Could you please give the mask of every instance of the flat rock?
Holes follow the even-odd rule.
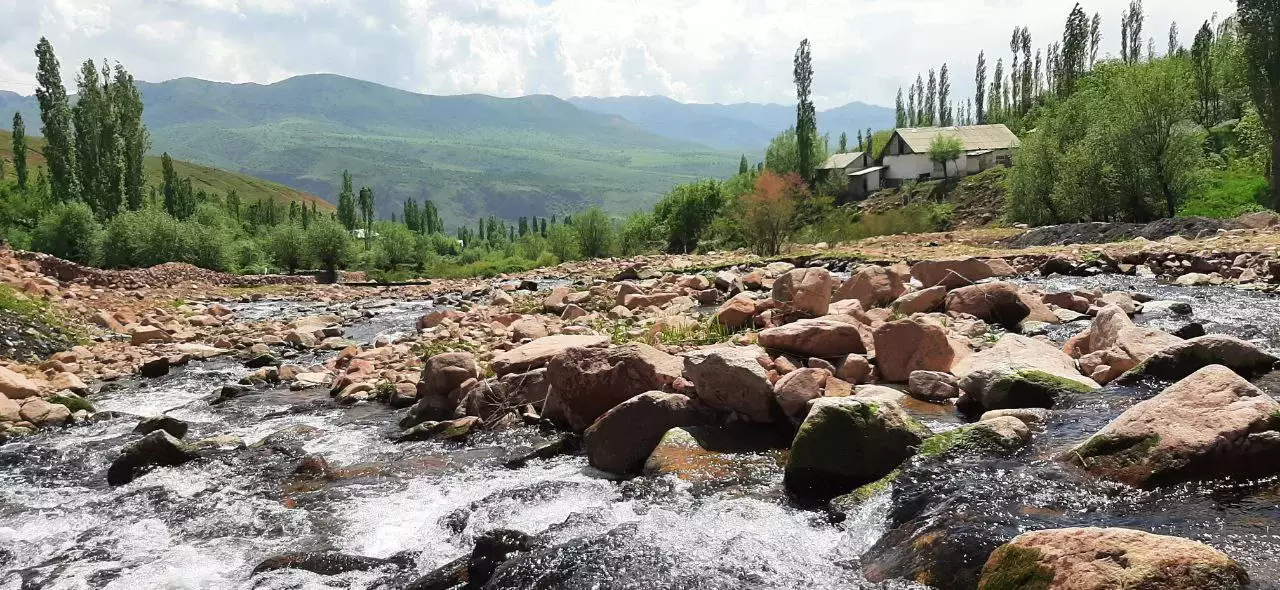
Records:
[[[510,373],[524,372],[547,365],[551,358],[570,348],[607,346],[610,337],[602,335],[553,335],[538,339],[497,355],[491,361],[491,368],[499,375]]]

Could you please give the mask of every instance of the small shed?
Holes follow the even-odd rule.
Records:
[[[957,172],[962,175],[975,174],[999,164],[1010,164],[1012,160],[1012,150],[1020,146],[1020,140],[1003,124],[955,127],[902,128],[895,130],[882,153],[882,163],[887,169],[884,175],[887,184],[897,185],[906,180],[941,178]],[[963,150],[961,156],[948,164],[946,169],[930,160],[929,149],[934,140],[941,136],[953,136],[960,140]]]

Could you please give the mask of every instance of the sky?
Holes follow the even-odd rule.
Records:
[[[1028,26],[1037,49],[1058,38],[1074,0],[573,0],[0,0],[0,88],[24,94],[34,93],[34,46],[40,35],[48,36],[60,60],[66,83],[73,88],[76,65],[89,58],[119,61],[139,79],[156,82],[185,76],[219,81],[269,83],[302,73],[335,73],[421,93],[457,94],[589,96],[662,95],[684,102],[795,102],[790,61],[801,38],[811,41],[814,67],[813,95],[819,109],[857,101],[892,106],[897,89],[910,83],[918,73],[948,62],[955,96],[970,95],[977,52],[985,49],[992,68],[997,57],[1009,57],[1008,41],[1014,26]],[[1171,21],[1179,23],[1181,44],[1188,45],[1202,21],[1234,11],[1233,0],[1146,0],[1144,36],[1154,37],[1160,53],[1167,47]],[[1119,54],[1120,16],[1128,0],[1084,0],[1084,10],[1103,16],[1103,54]]]

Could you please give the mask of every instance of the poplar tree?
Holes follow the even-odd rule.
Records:
[[[374,219],[374,195],[372,189],[367,186],[362,186],[359,192],[358,203],[361,221],[365,229],[365,235],[366,243],[370,242],[372,238],[372,223]]]
[[[738,174],[741,175],[746,174],[749,170],[749,165],[745,154],[743,154],[740,161],[738,170]],[[524,235],[523,230],[520,235]]]
[[[844,153],[847,151],[848,141],[847,132],[842,132],[839,138],[839,146],[838,153]],[[859,146],[861,146],[861,133],[859,130]]]
[[[951,87],[948,66],[945,62],[941,67],[938,84],[938,97],[939,113],[938,117],[940,126],[951,126],[953,123],[953,118],[950,99],[950,93]]]
[[[343,170],[342,187],[338,200],[337,209],[337,217],[339,222],[349,231],[355,229],[357,222],[357,217],[355,201],[355,197],[352,184],[352,178],[348,170]]]
[[[48,40],[42,36],[34,51],[38,62],[36,95],[41,113],[42,133],[46,141],[44,151],[52,199],[56,202],[66,202],[78,197],[80,192],[75,173],[75,155],[72,143],[71,112],[65,88],[62,82],[59,63]]]
[[[925,96],[923,123],[926,126],[934,126],[936,123],[936,118],[938,110],[938,98],[937,75],[935,70],[931,68],[929,72],[928,84]]]
[[[1096,11],[1092,18],[1090,26],[1090,46],[1089,69],[1092,70],[1095,66],[1101,41],[1101,16]]]
[[[110,93],[113,110],[116,117],[116,130],[119,137],[119,147],[121,171],[121,180],[124,204],[130,210],[140,210],[143,205],[143,191],[145,180],[143,164],[145,155],[150,148],[149,134],[143,122],[143,103],[141,95],[135,84],[134,77],[119,64],[114,66],[114,77]]]
[[[1280,0],[1238,0],[1238,18],[1243,41],[1243,51],[1248,68],[1250,88],[1261,121],[1270,133],[1272,145],[1271,153],[1270,174],[1273,207],[1280,207],[1280,174],[1275,173],[1280,166]]]
[[[895,127],[900,128],[907,126],[908,121],[905,108],[902,88],[900,86],[897,93],[895,105]]]
[[[813,160],[814,150],[817,135],[816,122],[816,112],[811,99],[811,88],[813,74],[809,41],[805,38],[800,44],[795,54],[793,72],[793,79],[796,86],[797,103],[796,112],[796,131],[798,154],[798,160],[801,176],[811,185],[814,178],[816,164]]]
[[[986,92],[987,68],[984,50],[980,51],[975,72],[975,88],[974,105],[978,124],[985,124],[987,120],[985,97]]]
[[[15,112],[13,117],[12,138],[12,143],[13,159],[18,188],[24,191],[27,187],[28,173],[26,153],[25,126],[22,116],[19,112]]]

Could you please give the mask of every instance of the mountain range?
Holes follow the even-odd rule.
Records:
[[[399,213],[404,199],[432,199],[451,227],[490,214],[506,218],[570,214],[596,204],[618,214],[649,207],[674,184],[704,177],[727,177],[735,172],[741,155],[759,161],[770,138],[794,122],[794,107],[753,104],[717,105],[686,104],[660,97],[578,98],[568,100],[542,95],[507,98],[478,95],[439,96],[419,94],[341,76],[318,74],[294,77],[271,84],[232,84],[185,78],[158,83],[139,83],[154,152],[273,181],[335,202],[343,169],[351,171],[357,187],[366,184],[375,190],[380,217]],[[839,132],[892,125],[892,110],[854,102],[819,114],[820,129],[837,137]],[[30,134],[39,133],[39,114],[34,98],[0,90],[0,113],[22,112]]]

